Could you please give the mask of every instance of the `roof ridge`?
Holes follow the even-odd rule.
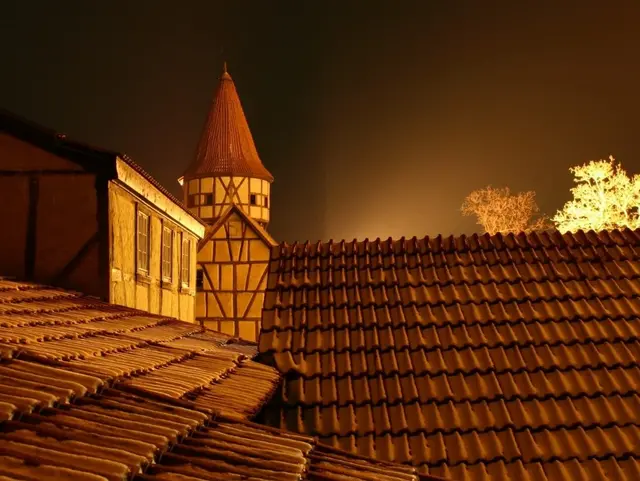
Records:
[[[627,245],[640,246],[640,228],[627,228],[600,231],[584,230],[562,233],[555,229],[536,232],[526,232],[502,234],[466,234],[445,236],[441,234],[435,236],[388,238],[342,240],[333,240],[312,242],[308,241],[291,243],[285,242],[280,243],[275,250],[279,257],[299,256],[312,254],[327,255],[348,253],[350,254],[371,251],[382,254],[388,253],[392,254],[405,252],[438,253],[495,250],[499,251],[521,248],[575,248],[598,245],[613,246],[622,246]]]

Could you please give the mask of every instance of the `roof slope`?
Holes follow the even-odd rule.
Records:
[[[327,473],[340,473],[346,480],[381,472],[390,480],[417,480],[407,467],[383,464],[334,453],[316,445],[314,438],[292,434],[249,422],[278,384],[280,376],[274,369],[251,361],[257,346],[208,331],[196,325],[112,305],[72,292],[0,279],[0,479],[54,480],[62,478],[87,481],[141,479],[189,481],[223,479],[331,479]]]
[[[260,178],[271,182],[274,178],[264,166],[258,155],[252,135],[233,81],[226,69],[226,64],[222,75],[198,145],[195,158],[184,174],[185,179],[202,176],[239,176]]]
[[[287,376],[281,395],[282,402],[267,409],[268,423],[319,436],[330,445],[369,456],[421,466],[423,471],[464,481],[487,480],[535,481],[582,480],[632,481],[640,477],[640,231],[593,232],[477,236],[313,245],[284,245],[273,248],[259,349]]]

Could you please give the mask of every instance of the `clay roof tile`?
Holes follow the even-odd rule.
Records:
[[[225,66],[201,135],[194,160],[183,174],[186,179],[207,176],[238,176],[259,178],[272,182],[274,177],[264,166],[259,156],[234,83]]]

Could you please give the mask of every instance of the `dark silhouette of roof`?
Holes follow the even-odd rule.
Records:
[[[119,158],[142,176],[174,203],[185,211],[190,216],[202,223],[200,219],[189,211],[180,200],[175,197],[161,184],[126,154],[89,145],[69,138],[64,134],[45,127],[6,110],[0,108],[0,132],[4,131],[24,141],[37,146],[42,149],[70,160],[93,172],[102,172],[111,178],[116,178],[115,159]]]
[[[259,349],[286,377],[278,402],[271,403],[264,414],[267,423],[319,437],[331,446],[383,460],[410,463],[431,474],[466,481],[494,480],[549,481],[569,480],[632,481],[640,477],[640,229],[608,232],[543,233],[332,243],[276,246],[272,249]]]
[[[273,182],[273,177],[262,163],[257,152],[252,135],[233,81],[226,69],[226,63],[198,145],[195,158],[184,174],[185,179],[204,176],[239,176],[259,178]]]

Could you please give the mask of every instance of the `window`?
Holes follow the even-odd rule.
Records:
[[[202,268],[198,268],[196,274],[196,289],[202,289],[203,287],[203,278],[204,280],[203,274],[203,270]]]
[[[167,227],[163,227],[162,244],[162,280],[171,282],[172,277],[172,267],[173,245],[173,231]]]
[[[265,195],[264,198],[264,207],[268,208],[269,206],[269,200],[268,196]]]
[[[253,205],[257,205],[257,195],[255,194],[250,194],[250,204]]]
[[[148,274],[149,271],[149,232],[150,230],[149,215],[142,212],[138,212],[137,235],[137,266],[138,270]]]
[[[196,207],[206,205],[213,205],[213,196],[212,192],[207,194],[193,194],[189,195],[188,200],[188,207]]]
[[[181,282],[183,286],[187,287],[189,286],[190,272],[190,261],[191,245],[191,241],[183,237],[182,241],[181,264]]]

